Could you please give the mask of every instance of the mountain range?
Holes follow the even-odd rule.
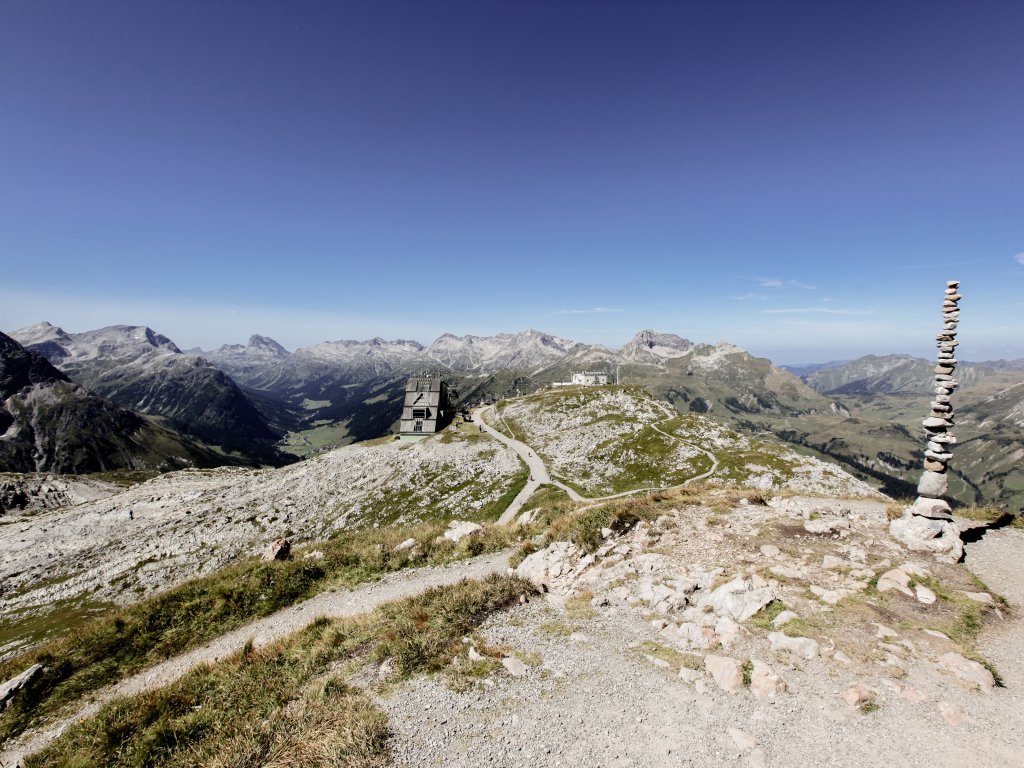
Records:
[[[601,369],[623,384],[638,384],[680,410],[704,414],[753,434],[771,433],[820,456],[830,458],[897,495],[912,494],[923,450],[919,421],[927,411],[933,363],[905,355],[873,356],[803,368],[799,377],[728,342],[697,343],[673,334],[643,329],[621,348],[591,345],[534,330],[485,336],[444,334],[428,345],[405,339],[338,340],[290,351],[266,335],[253,335],[246,344],[225,345],[215,350],[180,350],[170,339],[144,326],[115,326],[73,335],[45,322],[11,334],[29,349],[44,355],[73,382],[180,433],[254,463],[281,463],[290,454],[302,455],[394,432],[407,376],[426,369],[442,371],[467,403],[529,393],[580,370]],[[958,497],[967,502],[1016,499],[1019,472],[994,460],[1024,444],[1024,426],[1013,421],[1021,407],[1021,361],[959,365],[958,409],[965,431],[961,454],[972,457],[959,467]]]

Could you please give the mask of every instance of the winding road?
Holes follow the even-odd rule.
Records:
[[[509,447],[519,455],[530,469],[530,479],[498,519],[498,524],[508,524],[514,520],[528,500],[541,485],[548,484],[560,488],[575,502],[582,503],[591,502],[596,503],[637,494],[669,490],[670,488],[681,487],[710,476],[718,469],[719,461],[714,453],[660,429],[658,424],[663,424],[679,414],[656,401],[655,403],[667,417],[660,422],[650,425],[654,430],[668,438],[689,446],[708,456],[712,465],[706,472],[688,479],[678,486],[640,488],[600,497],[585,497],[564,483],[552,478],[543,461],[531,446],[510,436],[514,432],[499,414],[498,416],[510,434],[506,434],[488,424],[484,417],[485,412],[495,416],[494,406],[485,406],[475,409],[473,413],[474,419],[486,433]]]

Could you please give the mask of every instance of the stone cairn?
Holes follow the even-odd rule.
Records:
[[[947,465],[952,458],[952,446],[957,440],[949,431],[955,425],[951,396],[957,385],[954,375],[956,364],[955,353],[959,308],[959,281],[947,281],[943,306],[943,330],[936,337],[939,352],[934,370],[935,378],[934,399],[930,404],[932,412],[923,422],[928,440],[924,454],[924,470],[917,488],[918,496],[914,503],[905,510],[903,517],[893,521],[890,528],[892,535],[912,550],[933,552],[939,559],[959,561],[963,551],[958,529],[952,521],[952,510],[944,498],[948,489]]]

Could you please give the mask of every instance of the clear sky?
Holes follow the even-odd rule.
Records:
[[[46,319],[73,332],[115,323],[148,324],[186,347],[242,342],[255,331],[293,348],[338,338],[399,337],[429,342],[442,332],[488,334],[532,327],[592,343],[619,345],[646,326],[706,342],[727,339],[782,364],[895,352],[930,354],[945,279],[962,280],[961,360],[1024,356],[1024,2],[773,2],[425,1],[399,2],[0,0],[0,328],[10,330]]]

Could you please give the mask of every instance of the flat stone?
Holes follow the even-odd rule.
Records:
[[[886,639],[895,638],[899,636],[898,632],[885,625],[875,622],[875,625],[877,629],[876,636],[881,639]]]
[[[510,656],[502,658],[501,663],[508,673],[516,677],[521,677],[527,674],[527,668],[526,664],[515,656]]]
[[[713,592],[701,600],[699,604],[701,608],[709,607],[719,616],[727,615],[739,622],[745,621],[755,614],[776,597],[775,592],[769,587],[754,588],[750,581],[738,578],[716,588]]]
[[[727,692],[734,693],[742,690],[744,686],[743,679],[742,666],[738,660],[728,657],[707,655],[704,660],[706,669],[721,689]]]
[[[851,564],[843,558],[830,555],[824,555],[822,563],[822,567],[829,570],[833,570],[847,567]]]
[[[760,553],[767,558],[776,558],[782,553],[778,546],[770,544],[760,546]]]
[[[941,365],[936,365],[933,370],[936,374],[940,374],[951,375],[954,371],[954,367]]]
[[[950,652],[940,656],[937,662],[940,667],[950,672],[960,680],[985,691],[995,688],[995,680],[991,672],[978,662],[968,659],[958,653]]]
[[[780,627],[793,620],[799,618],[799,615],[793,611],[789,610],[784,610],[772,620],[772,626],[776,628]]]
[[[924,469],[927,471],[940,473],[945,471],[946,469],[945,463],[931,458],[926,458],[923,463]]]
[[[986,592],[977,592],[961,591],[962,594],[969,599],[984,604],[991,604],[995,602],[992,595]]]
[[[469,521],[451,521],[447,529],[443,535],[445,539],[455,542],[459,541],[467,536],[482,534],[483,530],[483,525]]]
[[[812,659],[818,655],[818,643],[814,639],[803,637],[790,637],[781,632],[771,632],[768,637],[772,650],[789,652],[807,659]]]
[[[909,509],[910,513],[916,515],[927,518],[938,520],[952,520],[952,510],[948,503],[941,499],[937,499],[919,496],[914,503]]]
[[[953,454],[949,452],[939,452],[928,450],[926,450],[924,455],[932,460],[945,463],[951,461]]]
[[[0,711],[3,711],[9,703],[20,690],[26,686],[38,675],[44,670],[43,666],[39,664],[34,664],[18,675],[0,684]]]
[[[395,552],[405,551],[403,550],[409,549],[415,546],[418,541],[414,538],[409,538],[397,545],[394,549]]]
[[[922,424],[926,429],[935,430],[944,429],[949,426],[948,419],[933,416],[923,419]]]
[[[930,589],[917,583],[914,588],[916,598],[919,603],[928,605],[936,603],[937,598],[936,594]]]
[[[885,572],[879,578],[876,587],[879,592],[884,592],[895,590],[913,598],[914,594],[909,587],[910,575],[901,568],[896,568]]]
[[[849,521],[845,518],[826,517],[823,517],[812,520],[804,520],[803,527],[807,532],[817,534],[826,534],[840,532],[849,530],[851,526]]]

